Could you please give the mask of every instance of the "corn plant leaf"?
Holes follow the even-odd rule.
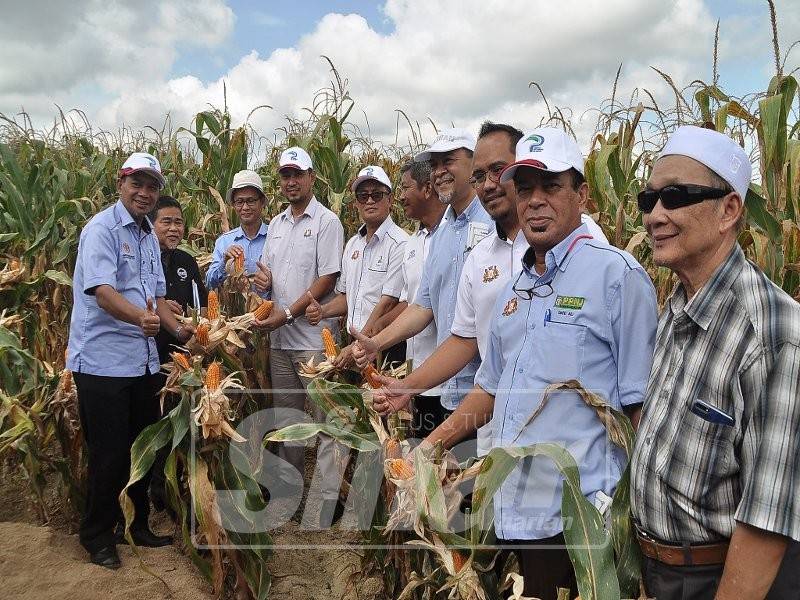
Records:
[[[767,208],[765,199],[751,188],[748,191],[746,196],[745,205],[747,209],[747,218],[750,223],[754,225],[767,234],[770,241],[775,244],[779,243],[781,234],[781,226],[777,219],[771,214]]]
[[[325,423],[300,423],[285,427],[266,435],[263,442],[278,442],[297,441],[309,439],[321,433],[328,435],[344,445],[362,452],[378,451],[381,447],[374,434],[368,435],[356,434],[351,431],[342,429]]]

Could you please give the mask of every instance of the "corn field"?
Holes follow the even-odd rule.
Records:
[[[217,235],[237,225],[235,213],[222,201],[236,171],[255,166],[262,177],[268,199],[264,218],[273,218],[282,208],[276,165],[281,150],[293,144],[308,149],[316,169],[315,196],[340,216],[349,237],[359,224],[347,187],[359,169],[368,164],[380,164],[396,183],[402,166],[425,142],[419,124],[408,120],[413,139],[406,145],[388,145],[366,138],[349,119],[355,103],[332,64],[332,82],[314,97],[305,119],[287,119],[280,140],[268,143],[247,123],[235,126],[225,108],[202,111],[184,128],[169,123],[142,131],[97,132],[79,113],[67,113],[51,131],[35,131],[24,117],[0,116],[0,458],[23,471],[42,522],[50,518],[44,497],[47,486],[60,486],[65,510],[75,516],[81,510],[84,461],[74,386],[64,366],[72,294],[71,282],[80,230],[91,216],[114,201],[117,171],[130,151],[147,151],[159,157],[167,180],[166,192],[180,200],[188,229],[182,247],[206,266]],[[638,550],[631,538],[627,499],[627,472],[620,484],[609,531],[582,496],[573,459],[558,446],[495,450],[480,463],[452,466],[444,452],[414,460],[415,470],[404,470],[409,454],[400,420],[384,423],[369,406],[369,392],[317,364],[310,399],[328,409],[347,407],[324,431],[372,459],[383,481],[373,522],[363,530],[367,542],[420,549],[412,556],[400,550],[374,550],[363,556],[363,572],[381,575],[387,598],[428,598],[436,589],[454,599],[494,598],[504,586],[513,594],[513,563],[493,569],[494,554],[486,548],[487,501],[516,461],[527,455],[549,456],[565,476],[564,514],[583,514],[590,525],[579,534],[605,550],[576,551],[572,557],[583,598],[635,597],[638,593]],[[756,175],[746,199],[747,223],[738,238],[746,253],[776,284],[800,301],[800,98],[795,74],[782,72],[780,56],[776,56],[776,72],[766,89],[740,98],[729,97],[716,82],[695,81],[683,86],[661,72],[674,97],[660,106],[647,89],[619,99],[614,83],[610,97],[599,103],[595,132],[586,151],[591,213],[614,245],[629,251],[646,267],[662,304],[675,283],[669,272],[654,266],[636,199],[667,136],[679,124],[707,124],[736,138],[750,154]],[[264,565],[271,541],[265,532],[230,533],[216,523],[210,490],[243,490],[249,511],[265,505],[258,485],[231,466],[232,424],[259,408],[258,398],[225,395],[230,389],[268,389],[266,339],[249,328],[255,306],[248,297],[229,287],[220,293],[220,314],[208,320],[208,339],[197,340],[191,360],[170,362],[168,386],[181,400],[162,420],[145,430],[135,444],[129,486],[146,472],[160,447],[170,447],[166,468],[170,499],[191,558],[218,593],[231,584],[260,599],[269,597],[270,576]],[[464,531],[447,533],[454,488],[466,479],[475,479],[476,497]],[[198,516],[201,533],[208,544],[226,539],[260,549],[197,551],[191,543],[187,523],[190,507]],[[633,432],[623,414],[606,423],[613,441],[630,450]],[[548,106],[548,113],[523,127],[553,124],[573,131],[568,109]],[[270,434],[265,441],[308,439],[320,432],[319,427],[295,426]],[[200,427],[205,445],[196,455],[188,452],[188,427]],[[414,227],[395,203],[392,218],[409,231]],[[355,472],[350,486],[365,485],[362,474]],[[585,400],[600,410],[599,400],[586,393]],[[129,523],[132,507],[121,497]],[[602,567],[588,572],[588,562]],[[248,345],[257,352],[239,352]]]

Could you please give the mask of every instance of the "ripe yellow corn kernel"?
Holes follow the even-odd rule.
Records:
[[[390,459],[388,466],[389,472],[392,478],[396,479],[405,480],[413,477],[414,473],[411,463],[407,460],[402,458]]]
[[[253,314],[257,320],[261,321],[267,318],[271,312],[274,304],[273,301],[265,300],[253,311]]]
[[[239,254],[235,259],[234,265],[235,269],[235,274],[237,275],[241,274],[244,270],[244,254]]]
[[[336,346],[332,334],[328,328],[323,328],[321,332],[321,336],[323,344],[324,352],[329,361],[333,360],[337,355]]]
[[[212,321],[218,319],[220,315],[220,308],[218,294],[214,289],[208,292],[207,315],[208,319]]]
[[[177,352],[173,352],[172,356],[174,364],[178,366],[185,371],[191,370],[190,364],[187,358],[183,353]]]
[[[219,388],[221,379],[221,369],[220,365],[216,360],[209,365],[206,373],[205,384],[209,391],[214,391]]]
[[[399,440],[395,438],[391,438],[387,441],[386,448],[386,459],[397,459],[402,458],[402,452]]]
[[[195,338],[196,342],[202,346],[207,346],[209,342],[209,327],[207,323],[203,323],[198,325],[196,329]]]
[[[382,385],[376,378],[378,372],[373,365],[367,365],[362,371],[362,375],[369,386],[374,389],[380,388]]]

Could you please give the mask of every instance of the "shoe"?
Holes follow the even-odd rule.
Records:
[[[320,514],[320,528],[325,529],[323,528],[331,527],[337,523],[341,518],[344,512],[345,508],[344,504],[339,500],[325,499],[322,503]]]
[[[173,541],[172,536],[159,536],[147,529],[131,531],[133,541],[136,546],[147,547],[161,547],[171,545]],[[124,536],[124,531],[117,534],[117,544],[126,544],[127,542]]]
[[[107,546],[95,552],[90,554],[90,561],[95,564],[108,569],[114,570],[120,568],[121,564],[120,559],[115,546]]]

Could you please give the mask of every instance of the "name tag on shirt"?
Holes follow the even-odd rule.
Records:
[[[467,244],[465,251],[469,251],[490,233],[490,229],[488,225],[480,222],[471,222],[468,227]]]

